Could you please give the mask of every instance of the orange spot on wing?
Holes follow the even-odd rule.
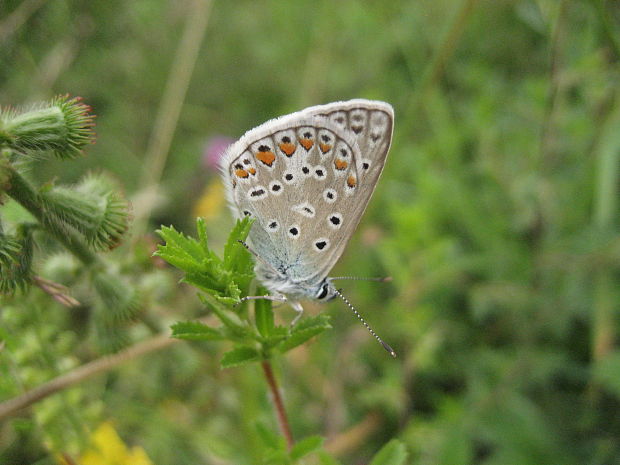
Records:
[[[249,175],[248,171],[247,171],[243,169],[236,169],[235,172],[236,176],[242,178],[247,178]]]
[[[292,156],[296,149],[296,147],[293,143],[287,142],[289,143],[286,142],[279,144],[279,147],[285,155],[289,157]]]
[[[300,144],[306,149],[304,150],[309,150],[313,147],[314,143],[311,139],[303,138],[301,139],[299,139]]]
[[[276,158],[272,151],[266,151],[262,152],[260,151],[254,156],[260,161],[264,164],[268,166],[272,166],[275,159]]]
[[[343,170],[347,168],[348,164],[346,161],[338,159],[335,159],[334,164],[336,169],[339,170]]]
[[[320,143],[319,145],[320,149],[323,154],[329,151],[332,147],[332,145],[328,144]]]
[[[351,175],[351,176],[348,177],[347,182],[347,186],[350,188],[354,188],[356,185],[356,181],[355,177]]]
[[[248,169],[248,171],[251,175],[255,175],[256,173],[256,169],[252,167]]]

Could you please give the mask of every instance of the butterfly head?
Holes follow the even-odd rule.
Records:
[[[326,302],[334,299],[337,295],[337,290],[329,280],[326,277],[320,284],[317,292],[315,296],[315,299],[322,302]]]
[[[337,296],[337,291],[329,279],[325,278],[319,282],[297,281],[288,276],[286,273],[267,267],[259,261],[255,271],[260,281],[269,289],[275,293],[284,295],[293,300],[313,299],[323,303],[331,300]]]

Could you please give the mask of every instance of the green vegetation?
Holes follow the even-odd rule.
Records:
[[[0,8],[0,464],[332,464],[533,465],[620,463],[620,352],[618,345],[620,294],[620,237],[618,229],[620,146],[620,13],[610,0],[418,1],[206,1],[156,2],[7,0]],[[246,236],[251,223],[231,221],[214,161],[220,147],[265,120],[315,104],[358,97],[385,100],[395,106],[395,136],[385,170],[363,220],[333,275],[393,276],[391,283],[347,282],[342,291],[399,356],[392,360],[341,302],[305,305],[305,316],[291,328],[294,310],[265,301],[239,302],[244,295],[265,293],[252,279],[252,257],[237,241]]]

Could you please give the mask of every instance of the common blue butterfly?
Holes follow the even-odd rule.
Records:
[[[303,309],[299,301],[305,299],[324,301],[340,296],[378,341],[394,356],[392,348],[380,339],[356,310],[334,285],[328,274],[339,258],[364,213],[384,166],[392,138],[394,115],[392,106],[384,102],[357,99],[310,107],[298,112],[273,119],[249,131],[228,148],[220,162],[229,203],[235,217],[249,216],[256,219],[249,233],[249,250],[257,257],[255,270],[257,277],[272,294],[268,296],[254,297],[287,302],[301,315]]]

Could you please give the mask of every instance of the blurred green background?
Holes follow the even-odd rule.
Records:
[[[49,161],[32,165],[33,178],[71,183],[89,171],[111,172],[133,203],[135,221],[126,245],[114,254],[134,254],[133,244],[166,223],[192,234],[195,215],[205,215],[213,248],[219,252],[232,223],[222,197],[219,175],[210,161],[216,146],[273,117],[316,104],[358,97],[390,101],[396,113],[394,140],[386,168],[363,220],[333,275],[394,276],[390,284],[347,282],[343,291],[400,357],[393,361],[341,303],[307,306],[308,313],[330,312],[334,329],[276,362],[295,436],[325,435],[329,449],[346,464],[362,464],[393,436],[405,442],[412,464],[620,464],[620,353],[617,348],[619,293],[618,175],[620,148],[620,6],[613,0],[432,0],[376,2],[344,1],[153,1],[3,0],[0,4],[0,106],[26,105],[64,93],[82,96],[97,115],[97,143],[75,162]],[[0,464],[55,463],[62,452],[80,458],[88,435],[109,420],[124,443],[141,448],[153,464],[259,464],[260,426],[277,430],[259,367],[220,370],[218,360],[226,346],[180,342],[53,396],[0,425]],[[99,356],[83,338],[81,316],[51,303],[36,309],[5,305],[0,321],[4,333],[19,339],[3,351],[0,401],[9,398]],[[165,330],[170,323],[201,315],[195,293],[145,267],[144,274],[135,279],[151,290],[145,312],[152,328]],[[143,327],[134,327],[131,343],[150,336]],[[293,313],[285,307],[278,313],[287,320]]]

